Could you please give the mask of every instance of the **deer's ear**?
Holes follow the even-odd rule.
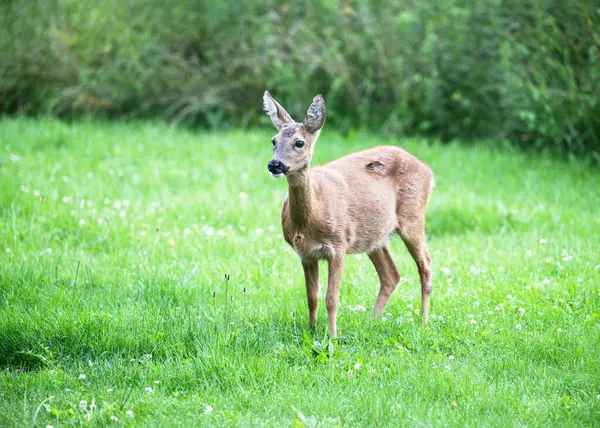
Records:
[[[325,122],[326,116],[326,111],[325,102],[321,94],[315,96],[308,110],[304,123],[305,128],[310,132],[316,132],[320,130],[323,126]]]
[[[285,109],[270,95],[268,91],[265,91],[263,98],[263,105],[265,113],[270,117],[274,125],[278,130],[282,128],[285,124],[292,121],[291,117]]]

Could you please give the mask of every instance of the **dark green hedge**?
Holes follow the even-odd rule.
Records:
[[[110,117],[158,117],[207,126],[247,126],[263,120],[260,112],[262,91],[267,88],[300,119],[314,94],[321,92],[326,98],[330,123],[343,130],[366,126],[386,132],[432,135],[447,139],[508,139],[530,146],[543,146],[600,156],[600,5],[594,0],[426,0],[302,1],[82,0],[0,0],[0,112],[33,114],[48,113],[64,116],[92,112]]]

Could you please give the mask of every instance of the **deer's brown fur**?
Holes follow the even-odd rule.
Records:
[[[401,148],[392,146],[382,146],[349,155],[317,168],[310,167],[314,145],[325,122],[325,103],[320,95],[314,98],[303,123],[295,123],[286,111],[265,91],[264,108],[280,132],[273,139],[274,153],[273,157],[275,176],[285,175],[288,182],[288,193],[282,207],[282,227],[285,240],[299,255],[304,269],[310,325],[314,326],[317,319],[318,293],[318,260],[327,259],[329,271],[326,298],[330,336],[336,337],[336,317],[345,253],[367,253],[374,265],[380,279],[380,290],[373,308],[374,314],[380,315],[401,278],[388,250],[388,240],[395,232],[400,235],[417,265],[420,277],[422,298],[422,323],[427,323],[431,290],[431,260],[427,251],[425,236],[425,213],[433,183],[433,174],[428,166]],[[297,141],[305,142],[301,148],[296,146]]]

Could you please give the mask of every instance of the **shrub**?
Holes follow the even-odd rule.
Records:
[[[595,1],[564,2],[556,0],[434,0],[427,2],[408,0],[299,1],[245,0],[234,2],[180,0],[176,2],[152,0],[17,0],[0,2],[0,111],[5,113],[46,114],[69,116],[90,112],[110,117],[158,117],[204,126],[250,126],[265,120],[259,113],[262,93],[267,87],[300,119],[314,94],[321,91],[327,99],[329,122],[343,131],[362,126],[390,133],[434,135],[445,139],[509,139],[525,145],[600,156],[600,9]]]

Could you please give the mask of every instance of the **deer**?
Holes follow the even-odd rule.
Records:
[[[322,166],[310,168],[316,142],[325,123],[326,109],[324,98],[320,94],[314,97],[303,122],[295,122],[288,113],[266,90],[263,97],[263,107],[278,132],[271,140],[273,155],[268,164],[268,170],[275,178],[286,177],[288,190],[282,206],[281,217],[283,237],[299,256],[304,274],[308,307],[310,328],[316,328],[319,293],[319,260],[327,260],[328,276],[325,302],[328,315],[328,327],[330,338],[337,338],[336,319],[339,301],[339,291],[346,254],[366,253],[374,266],[379,278],[380,289],[371,311],[374,317],[380,316],[401,278],[389,250],[389,241],[393,234],[399,234],[417,266],[421,289],[421,320],[423,326],[427,326],[432,285],[431,272],[431,259],[428,253],[425,232],[425,214],[434,182],[432,170],[424,163],[400,147],[392,146],[380,146],[347,155]]]

